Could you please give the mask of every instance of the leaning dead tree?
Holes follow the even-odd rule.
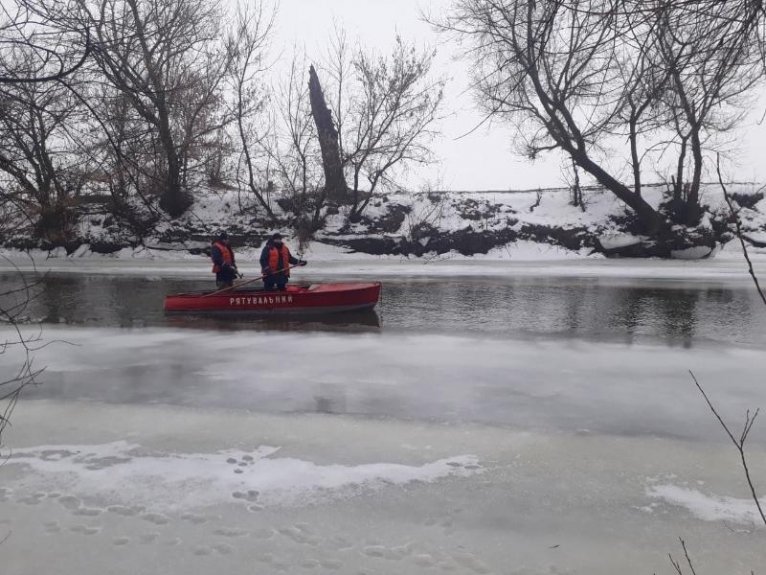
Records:
[[[329,197],[336,200],[346,200],[348,189],[344,174],[338,132],[315,69],[312,64],[309,69],[309,92],[312,115],[316,128],[322,156],[322,163],[324,170],[326,192]]]
[[[429,145],[435,135],[443,98],[444,81],[432,76],[433,51],[418,51],[397,37],[392,52],[384,56],[367,53],[358,46],[351,48],[340,30],[329,49],[329,58],[321,65],[306,65],[305,59],[294,58],[289,74],[274,92],[272,133],[261,141],[261,147],[267,159],[265,171],[274,176],[276,186],[290,194],[279,202],[293,215],[292,221],[302,238],[307,239],[320,228],[328,214],[342,212],[351,221],[358,219],[379,190],[395,188],[397,176],[408,167],[433,161]],[[308,83],[300,79],[308,68]]]
[[[322,155],[312,114],[308,82],[303,79],[308,66],[305,59],[295,55],[292,60],[289,71],[273,89],[272,104],[269,108],[269,129],[265,137],[258,139],[258,150],[263,159],[258,167],[266,182],[267,191],[273,188],[281,190],[279,202],[287,218],[287,223],[295,228],[301,241],[306,241],[322,225],[322,213],[327,195],[324,183]]]
[[[368,53],[358,47],[350,49],[343,32],[338,32],[325,68],[330,88],[324,92],[315,66],[310,66],[309,79],[311,109],[321,149],[328,199],[350,206],[349,217],[353,222],[359,217],[379,189],[385,186],[395,187],[396,173],[409,166],[430,163],[433,159],[429,144],[437,132],[435,128],[443,100],[444,80],[432,78],[433,51],[419,51],[397,36],[391,54],[384,56]]]

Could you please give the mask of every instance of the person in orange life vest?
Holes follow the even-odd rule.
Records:
[[[289,280],[289,266],[305,266],[307,262],[296,258],[292,256],[287,246],[283,243],[281,234],[275,233],[269,239],[263,249],[260,258],[260,263],[263,274],[264,287],[268,290],[272,290],[276,289],[284,291]]]
[[[216,236],[213,242],[211,252],[211,256],[213,263],[213,267],[212,271],[216,274],[216,284],[219,289],[233,286],[234,279],[240,275],[237,269],[233,250],[228,240],[228,236],[225,231],[221,231]]]

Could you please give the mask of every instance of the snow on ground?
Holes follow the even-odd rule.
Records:
[[[762,519],[752,498],[742,498],[726,497],[705,494],[698,489],[669,484],[662,484],[649,486],[646,493],[651,497],[685,508],[697,517],[706,521],[725,521],[748,525],[756,525],[762,523]],[[766,507],[766,497],[760,500],[762,507]]]
[[[614,220],[626,216],[626,208],[614,195],[603,190],[584,190],[586,209],[571,205],[569,192],[566,188],[536,191],[458,192],[424,193],[394,192],[371,201],[365,215],[370,221],[348,224],[346,208],[328,218],[326,227],[318,233],[318,237],[389,237],[394,239],[413,238],[415,231],[425,226],[443,232],[454,232],[470,228],[476,232],[496,232],[510,227],[517,231],[527,226],[554,227],[564,229],[586,229],[591,234],[611,244],[626,242],[624,224]],[[265,236],[275,230],[265,228],[253,217],[254,200],[233,190],[201,189],[191,210],[179,219],[160,222],[152,236],[143,239],[144,245],[182,251],[205,247],[209,238],[220,229],[232,230],[246,245],[257,246]],[[78,235],[86,244],[75,252],[75,257],[88,256],[89,243],[123,244],[136,243],[128,231],[110,222],[111,217],[95,214],[81,220]],[[746,235],[757,241],[766,234],[766,198],[756,202],[751,199],[739,213]],[[704,184],[701,191],[702,202],[720,219],[729,211],[719,184]],[[728,191],[735,196],[757,198],[761,190],[757,184],[729,184]],[[658,206],[666,193],[666,186],[655,185],[644,187],[644,197],[652,206]],[[536,258],[586,257],[587,253],[565,254],[566,250],[545,251],[546,243],[537,249]],[[531,246],[515,246],[509,243],[507,256],[528,260]],[[117,257],[162,257],[149,251],[131,249],[116,253]],[[703,220],[701,227],[710,228],[710,216]],[[290,234],[290,229],[281,229],[283,233]],[[388,218],[388,225],[380,224]],[[399,213],[399,219],[390,217]]]
[[[38,446],[32,449],[14,449],[7,462],[24,466],[32,473],[27,488],[38,481],[37,489],[44,489],[53,482],[58,490],[76,491],[80,497],[110,497],[114,505],[150,507],[162,512],[175,512],[230,502],[234,499],[260,506],[293,506],[321,502],[355,490],[371,490],[385,486],[403,486],[415,482],[433,482],[450,477],[466,477],[481,470],[473,456],[461,456],[429,462],[416,466],[387,463],[349,465],[321,465],[295,458],[277,456],[279,447],[260,446],[252,450],[226,450],[214,453],[190,453],[163,455],[145,453],[140,445],[121,441],[98,445],[56,445]],[[145,485],[154,485],[149,492]]]
[[[555,246],[524,241],[493,249],[487,254],[467,257],[454,253],[436,257],[412,258],[391,255],[381,256],[349,252],[343,248],[315,242],[299,255],[309,261],[309,267],[295,271],[296,280],[303,274],[318,276],[410,277],[469,276],[494,276],[587,277],[735,281],[750,281],[745,260],[738,242],[730,242],[713,258],[702,260],[606,259],[601,256],[574,252]],[[210,278],[210,265],[208,257],[181,251],[156,250],[140,247],[135,249],[125,248],[115,254],[105,255],[84,251],[76,256],[67,256],[63,248],[52,253],[41,251],[20,252],[15,250],[0,249],[0,272],[14,270],[65,273],[154,275],[181,275]],[[236,251],[239,268],[248,279],[261,275],[258,263],[261,248],[243,248]],[[766,250],[751,248],[750,254],[757,274],[766,276]],[[292,241],[293,250],[297,252],[297,243]]]

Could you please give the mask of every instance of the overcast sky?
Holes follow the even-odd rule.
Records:
[[[497,123],[461,138],[481,121],[482,117],[476,109],[474,96],[470,91],[470,63],[459,59],[459,47],[434,31],[420,17],[422,10],[441,15],[450,4],[452,0],[279,0],[277,31],[273,47],[275,53],[285,53],[283,60],[289,59],[292,45],[305,46],[308,55],[325,53],[336,21],[345,28],[351,41],[355,39],[365,46],[387,51],[397,33],[424,46],[436,46],[439,51],[439,72],[450,79],[446,92],[445,111],[449,114],[441,126],[443,135],[432,146],[440,160],[440,165],[427,170],[419,170],[419,177],[413,178],[412,185],[425,181],[446,189],[513,189],[556,186],[562,184],[561,158],[555,155],[532,162],[513,154],[511,130]],[[736,155],[738,166],[732,165],[728,171],[738,181],[766,181],[766,126],[755,125],[764,111],[760,109],[747,123],[738,141],[742,144],[741,153]]]

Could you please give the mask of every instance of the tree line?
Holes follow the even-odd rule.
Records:
[[[400,167],[431,160],[429,144],[442,102],[443,80],[435,77],[432,68],[434,53],[397,38],[390,54],[377,54],[347,40],[344,31],[337,30],[329,51],[310,66],[309,58],[295,53],[288,76],[273,80],[269,50],[275,30],[275,11],[252,1],[232,7],[211,0],[10,0],[0,17],[0,205],[6,228],[19,220],[50,245],[67,245],[79,219],[92,203],[107,209],[121,225],[141,235],[161,221],[183,215],[193,204],[198,190],[211,187],[238,189],[239,210],[253,214],[266,225],[290,223],[310,234],[321,226],[329,208],[348,207],[351,218],[359,217],[376,191],[395,184]],[[339,180],[325,182],[327,153],[337,156]]]
[[[119,224],[141,236],[159,222],[188,212],[200,188],[219,187],[238,190],[238,208],[267,225],[288,224],[307,236],[321,228],[328,214],[342,209],[352,223],[359,220],[376,192],[394,187],[405,168],[434,160],[430,149],[444,105],[444,81],[434,70],[435,54],[397,37],[390,53],[381,56],[351,41],[337,29],[321,59],[295,53],[281,78],[273,79],[270,49],[275,36],[276,12],[263,4],[249,2],[230,7],[214,0],[4,0],[0,21],[0,216],[7,232],[18,221],[51,245],[66,245],[89,205],[105,206]],[[764,5],[755,0],[454,0],[448,13],[429,20],[438,29],[457,38],[473,65],[476,102],[488,116],[514,125],[516,148],[530,158],[558,149],[571,160],[574,182],[585,173],[629,207],[641,232],[657,238],[673,237],[679,227],[697,227],[706,212],[701,190],[706,164],[746,116],[764,77]],[[658,207],[645,200],[644,184],[658,179],[668,183],[667,199]]]

